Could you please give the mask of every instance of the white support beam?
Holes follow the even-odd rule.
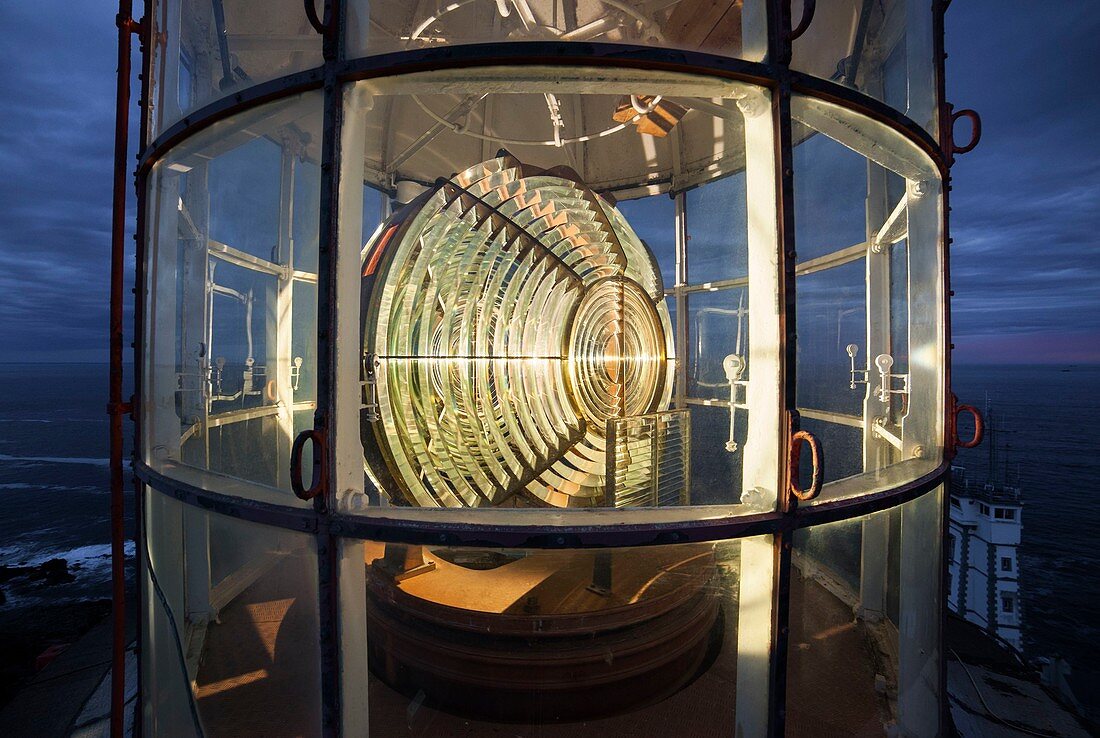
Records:
[[[896,205],[881,227],[871,237],[871,248],[876,254],[884,249],[906,238],[908,232],[907,199],[904,195]]]
[[[360,327],[360,297],[361,253],[363,242],[363,172],[367,113],[375,101],[363,85],[356,85],[346,89],[344,100],[345,112],[341,138],[340,213],[336,254],[336,317],[334,377],[336,397],[331,437],[327,440],[335,450],[335,469],[331,479],[338,508],[361,509],[366,503],[363,460],[364,454],[360,437],[360,413],[361,401],[360,366],[362,358]],[[345,541],[340,542],[338,589],[341,627],[339,633],[343,696],[342,733],[346,735],[366,735],[368,731],[368,701],[362,693],[368,674],[367,656],[365,563],[362,542]]]
[[[148,283],[145,298],[147,308],[146,367],[146,380],[143,384],[143,443],[153,463],[180,458],[181,436],[181,421],[177,414],[176,401],[179,384],[177,361],[177,343],[180,338],[175,331],[178,295],[177,270],[178,260],[179,176],[162,170],[156,171],[151,179],[152,187],[148,197],[149,227],[146,235],[148,254]]]
[[[944,605],[941,594],[942,514],[944,491],[942,487],[901,506],[901,534],[900,551],[898,647],[899,655],[897,694],[898,702],[899,735],[907,737],[937,735],[941,691],[939,663],[943,657],[940,612]]]
[[[272,440],[275,445],[276,485],[281,489],[290,489],[289,474],[290,454],[295,432],[293,406],[295,398],[291,380],[293,357],[295,281],[288,277],[294,271],[295,259],[294,227],[295,211],[295,183],[298,163],[296,153],[299,143],[294,138],[294,133],[284,132],[281,151],[278,239],[276,249],[277,264],[270,265],[280,271],[276,280],[265,280],[269,285],[265,323],[267,338],[266,343],[267,381],[274,384],[274,404],[277,409],[276,437]],[[316,326],[300,326],[298,330],[311,331]],[[313,290],[302,290],[307,295],[315,294]],[[271,396],[265,391],[265,399]]]
[[[778,295],[779,279],[775,169],[772,122],[770,100],[766,98],[738,106],[745,112],[745,165],[747,210],[748,292],[748,334],[746,403],[747,427],[745,444],[741,451],[743,499],[748,496],[759,504],[762,500],[773,510],[779,490],[781,420],[779,416],[781,341]],[[768,722],[770,652],[772,621],[772,591],[775,584],[775,554],[771,536],[742,540],[737,639],[736,735],[766,735]]]
[[[891,288],[890,251],[866,250],[865,278],[866,344],[860,348],[856,366],[865,365],[873,369],[872,360],[880,354],[891,354]],[[870,622],[878,622],[885,617],[887,598],[887,553],[889,546],[889,515],[876,515],[864,518],[862,525],[860,592],[859,616]],[[893,449],[875,431],[881,429],[876,421],[889,415],[889,405],[881,402],[872,390],[870,382],[861,386],[863,391],[863,472],[873,472],[893,462]],[[869,242],[873,240],[890,213],[887,192],[889,173],[869,160],[866,164],[867,176],[866,227]]]
[[[215,286],[210,279],[208,234],[209,214],[209,187],[208,166],[203,163],[192,168],[188,174],[187,187],[179,206],[180,211],[189,215],[189,227],[195,230],[194,238],[180,238],[178,244],[182,267],[181,281],[180,352],[183,362],[180,386],[183,390],[180,407],[185,420],[198,426],[198,431],[186,446],[180,448],[180,460],[205,469],[210,469],[209,426],[209,388],[207,371],[213,361],[211,343],[212,298]],[[210,603],[211,578],[209,522],[205,511],[185,505],[182,518],[187,622],[203,625],[217,615]]]

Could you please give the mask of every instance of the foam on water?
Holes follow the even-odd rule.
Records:
[[[13,483],[0,483],[0,490],[32,490],[54,492],[107,492],[107,489],[93,486],[78,486],[39,484],[20,482]]]
[[[97,466],[108,468],[110,462],[108,458],[61,457],[39,456],[16,456],[5,454],[0,454],[0,461],[19,463],[75,464],[80,464]]]

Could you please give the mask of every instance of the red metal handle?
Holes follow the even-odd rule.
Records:
[[[955,446],[963,448],[973,448],[979,445],[983,439],[984,435],[984,422],[980,412],[976,407],[969,405],[964,404],[955,406],[954,416],[955,420],[953,433]],[[971,414],[974,420],[975,427],[973,436],[969,441],[965,442],[961,441],[958,435],[958,415],[963,412],[967,412]]]
[[[799,430],[791,436],[788,465],[789,475],[788,489],[790,494],[801,501],[808,501],[817,497],[821,491],[823,476],[823,453],[820,442],[812,433],[804,430]],[[812,460],[812,474],[810,486],[805,489],[801,487],[799,469],[803,442],[810,447]]]
[[[951,143],[951,154],[964,154],[974,149],[980,141],[982,129],[981,128],[981,120],[979,115],[974,109],[965,109],[953,113],[950,118],[950,127],[949,136]],[[966,118],[970,120],[972,125],[971,140],[964,146],[956,146],[954,137],[955,125],[959,118]]]
[[[297,497],[303,500],[311,500],[323,492],[327,484],[326,466],[324,462],[324,435],[316,429],[308,429],[298,434],[293,443],[290,461],[290,479],[292,489]],[[313,441],[314,447],[311,486],[305,489],[302,478],[302,455],[307,441]]]
[[[802,15],[797,26],[788,32],[788,40],[793,41],[804,34],[812,22],[816,11],[816,0],[803,0],[803,6]]]

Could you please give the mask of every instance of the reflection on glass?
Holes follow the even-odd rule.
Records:
[[[341,220],[341,244],[361,250],[362,371],[354,390],[362,404],[361,435],[371,504],[420,507],[537,508],[662,507],[743,502],[747,486],[756,512],[774,507],[776,478],[778,322],[770,296],[776,288],[774,193],[767,92],[747,85],[656,73],[614,72],[596,81],[550,69],[530,68],[519,81],[511,70],[488,68],[361,82],[348,95],[343,147],[348,198],[365,202],[358,182],[390,194],[377,229],[366,215]],[[696,441],[709,450],[714,439],[727,462],[716,466],[691,450]],[[694,463],[736,473],[693,475]]]
[[[206,2],[191,0],[155,0],[147,17],[152,21],[154,69],[151,90],[154,135],[202,106],[241,90],[277,77],[318,66],[322,63],[322,38],[309,24],[302,3],[297,0],[266,0],[262,3],[245,0],[213,0]]]
[[[676,270],[677,262],[676,199],[666,194],[658,194],[626,200],[620,200],[616,205],[618,210],[633,229],[652,255],[658,266],[666,291],[677,282]]]
[[[246,113],[198,134],[170,152],[156,167],[150,180],[149,327],[146,438],[146,459],[153,465],[177,463],[287,491],[290,443],[297,432],[310,424],[316,393],[316,282],[319,197],[319,93],[314,93]],[[285,501],[296,500],[290,494],[267,494],[258,488],[252,494]]]
[[[804,426],[820,439],[825,454],[825,486],[818,502],[866,493],[929,473],[941,459],[943,391],[941,371],[943,344],[939,182],[934,166],[917,148],[886,128],[819,101],[796,97],[791,108],[795,119],[795,187],[797,262],[797,402]]]
[[[940,680],[939,675],[941,489],[896,508],[862,518],[800,530],[795,533],[791,590],[788,671],[787,734],[791,736],[848,735],[854,736],[909,735],[933,736],[938,734]]]
[[[149,557],[154,578],[147,581],[147,652],[155,662],[153,670],[144,673],[146,695],[158,705],[145,715],[150,734],[169,735],[199,733],[214,736],[250,734],[301,736],[320,734],[320,664],[318,642],[317,560],[313,536],[257,525],[201,511],[154,492],[148,496],[146,529],[151,532]]]
[[[351,718],[368,721],[372,736],[488,735],[504,729],[518,734],[663,736],[689,734],[748,734],[766,723],[773,548],[770,537],[717,543],[594,550],[495,550],[440,546],[410,546],[369,541],[344,548],[347,568],[357,556],[365,601],[357,616],[365,619],[370,675],[364,701],[353,706]]]
[[[750,380],[747,353],[749,344],[747,290],[745,286],[722,289],[709,289],[692,292],[687,297],[688,332],[690,351],[686,360],[688,364],[688,392],[691,399],[718,400],[734,406],[744,404],[744,384]]]
[[[599,0],[559,3],[552,0],[461,0],[445,4],[406,3],[399,0],[372,2],[353,0],[349,3],[348,44],[353,57],[403,50],[499,41],[599,42],[700,50],[716,54],[758,60],[763,57],[765,46],[765,4],[759,0],[688,0],[656,4],[635,0]]]
[[[690,253],[687,271],[687,282],[693,285],[726,281],[746,277],[748,269],[748,240],[746,173],[742,171],[729,177],[688,190],[685,194]]]
[[[804,35],[795,40],[793,45],[792,68],[854,88],[888,104],[935,134],[935,69],[933,61],[933,8],[929,3],[916,0],[817,0],[813,20]],[[804,3],[796,0],[792,5],[793,18],[801,18]]]

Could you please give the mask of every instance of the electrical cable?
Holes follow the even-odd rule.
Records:
[[[1026,727],[1015,724],[1001,717],[992,710],[986,701],[982,692],[967,665],[959,656],[954,649],[949,649],[951,653],[962,667],[980,700],[982,705],[989,717],[1014,730],[1043,738],[1059,738],[1059,734],[1042,732],[1030,729]]]

